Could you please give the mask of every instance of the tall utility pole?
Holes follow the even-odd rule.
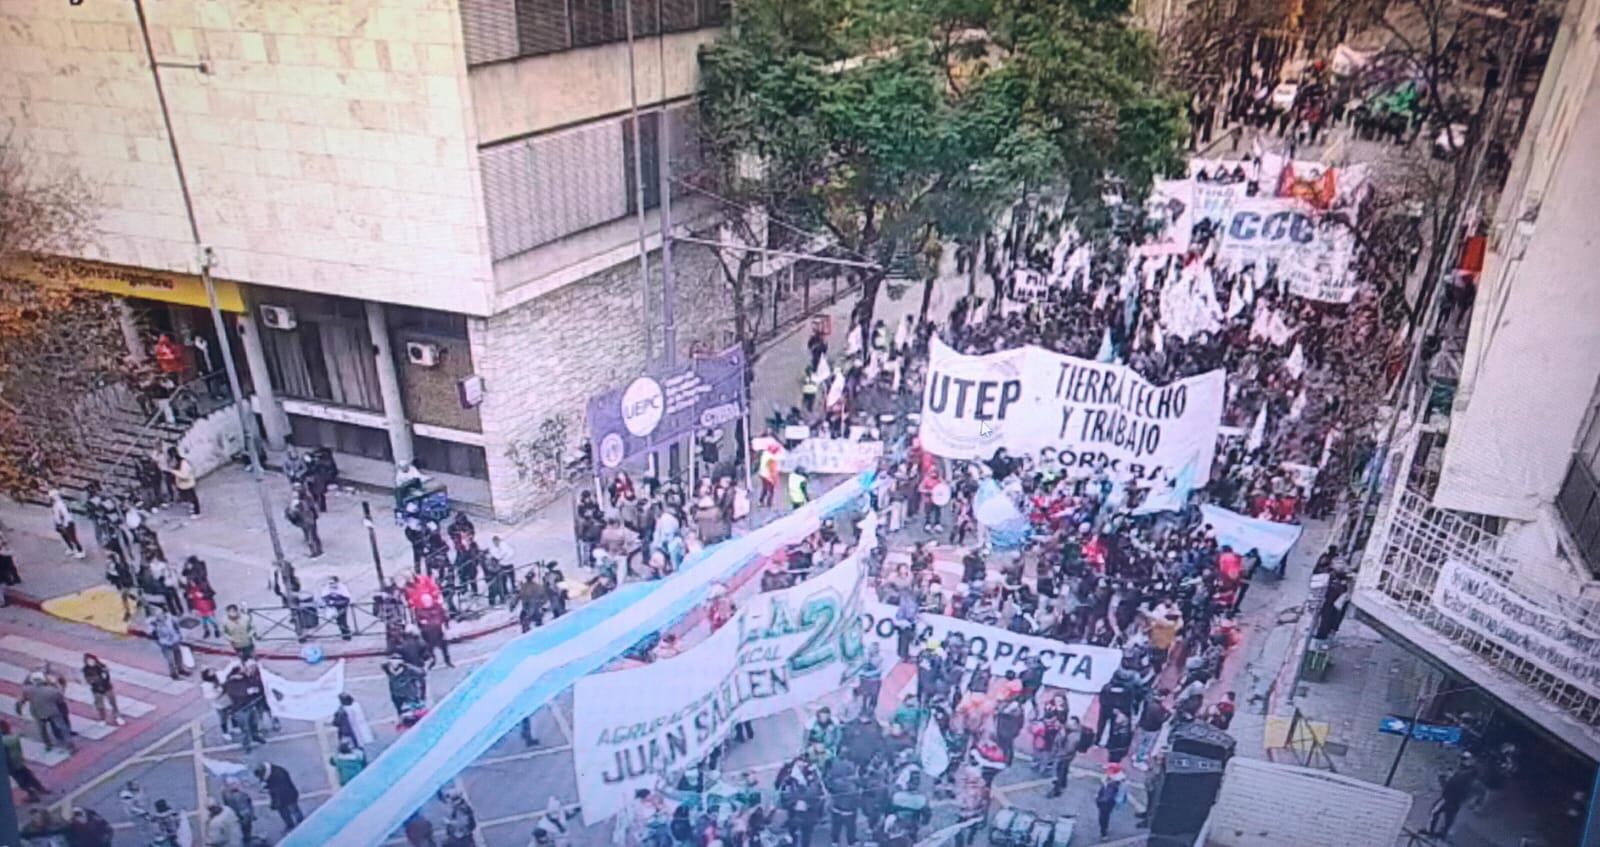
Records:
[[[657,126],[659,217],[661,242],[663,339],[665,365],[670,368],[676,364],[677,350],[677,337],[675,321],[675,271],[672,258],[671,173],[671,143],[666,103],[668,95],[666,76],[665,35],[666,31],[663,13],[664,0],[656,0],[658,57],[659,99],[661,104]],[[689,462],[693,462],[693,438],[691,438]]]
[[[635,53],[635,27],[631,2],[623,3],[626,30],[630,105],[631,136],[633,149],[634,198],[636,207],[637,243],[639,266],[646,365],[647,370],[654,361],[653,334],[645,201],[641,116],[639,106]]]
[[[231,393],[240,421],[244,446],[273,551],[274,562],[286,591],[292,586],[292,567],[285,557],[272,506],[267,492],[257,447],[256,427],[252,412],[246,407],[232,347],[229,342],[211,271],[214,260],[211,249],[203,242],[161,78],[160,66],[155,57],[142,0],[132,0],[175,168],[189,228],[196,251],[209,309],[221,352]],[[206,72],[205,64],[181,66]]]

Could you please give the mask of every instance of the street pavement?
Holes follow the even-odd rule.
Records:
[[[118,845],[142,846],[116,795],[128,780],[138,781],[152,801],[160,797],[191,813],[219,791],[220,779],[208,769],[269,761],[288,768],[301,790],[307,813],[329,796],[337,785],[328,761],[335,748],[331,726],[288,720],[249,756],[220,734],[215,715],[199,698],[192,682],[170,685],[153,643],[63,622],[33,611],[10,609],[0,621],[0,688],[13,697],[17,690],[7,682],[46,658],[73,669],[81,652],[90,651],[109,661],[125,702],[148,704],[149,710],[110,732],[98,728],[80,690],[73,706],[83,748],[77,755],[54,761],[40,757],[38,747],[28,744],[28,757],[54,792],[46,802],[77,804],[96,809],[118,828]],[[572,809],[578,800],[570,732],[572,703],[570,692],[533,716],[533,731],[539,743],[530,748],[514,730],[455,780],[476,810],[481,824],[479,844],[521,846],[530,840],[533,823],[552,798]],[[1048,779],[1034,772],[1025,752],[996,782],[996,800],[1056,817],[1076,816],[1080,843],[1093,843],[1094,799],[1104,752],[1097,750],[1080,757],[1063,798],[1047,799]],[[819,707],[826,705],[843,714],[849,694],[840,694],[757,722],[754,739],[734,748],[725,759],[727,772],[754,771],[768,787],[777,768],[799,751],[801,733]],[[1250,646],[1275,626],[1280,608],[1303,602],[1304,586],[1294,580],[1257,585],[1245,599],[1244,642],[1234,655],[1267,662],[1284,661],[1282,656],[1260,657]],[[375,757],[397,736],[385,679],[375,659],[354,659],[346,664],[346,689],[365,709],[378,735],[370,753]],[[454,646],[455,669],[439,666],[429,674],[429,700],[437,702],[510,636],[499,635]],[[1131,801],[1112,818],[1111,842],[1137,836],[1133,815],[1144,808],[1143,774],[1135,769],[1130,784]],[[914,683],[914,669],[902,664],[887,677],[879,714],[886,718],[901,693]],[[265,666],[290,678],[308,679],[326,670],[297,661],[268,661]],[[575,845],[609,844],[610,825],[586,826],[575,818]],[[1250,737],[1250,721],[1240,714],[1240,755],[1260,755],[1260,736]],[[1250,662],[1233,661],[1210,696],[1221,697]],[[938,799],[930,832],[955,822],[951,800]],[[958,568],[959,549],[936,547],[936,569],[949,572]],[[262,802],[258,814],[264,834],[275,840],[282,828]],[[1294,570],[1307,571],[1316,551],[1297,551]],[[201,667],[223,667],[227,657],[200,655]],[[895,537],[897,549],[923,537],[917,532]],[[424,812],[440,822],[444,807],[434,802]]]

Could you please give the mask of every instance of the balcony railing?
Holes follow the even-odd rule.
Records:
[[[1490,530],[1479,516],[1435,508],[1422,493],[1408,489],[1392,494],[1375,527],[1363,559],[1355,604],[1384,623],[1390,615],[1445,643],[1417,645],[1464,672],[1463,662],[1472,662],[1510,678],[1535,697],[1594,732],[1600,725],[1600,591],[1588,572],[1574,573],[1557,561],[1531,561],[1507,554],[1503,537]]]

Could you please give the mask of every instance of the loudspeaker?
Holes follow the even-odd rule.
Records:
[[[1202,828],[1220,789],[1224,766],[1219,760],[1172,751],[1168,756],[1152,792],[1149,814],[1149,825],[1152,836],[1161,835],[1174,836],[1196,834]]]
[[[1174,752],[1214,759],[1224,764],[1233,754],[1236,746],[1236,741],[1231,735],[1203,721],[1194,721],[1174,726],[1169,733],[1170,748]]]

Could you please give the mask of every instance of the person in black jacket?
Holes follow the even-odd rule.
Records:
[[[279,765],[268,763],[257,764],[254,774],[262,782],[269,799],[269,807],[278,812],[284,824],[286,834],[305,818],[299,804],[300,795],[298,789],[288,771]]]
[[[830,768],[829,777],[825,784],[830,822],[830,839],[833,845],[853,845],[857,840],[857,816],[861,786],[856,767],[846,759],[835,760],[840,766]],[[841,843],[841,834],[845,837]]]

